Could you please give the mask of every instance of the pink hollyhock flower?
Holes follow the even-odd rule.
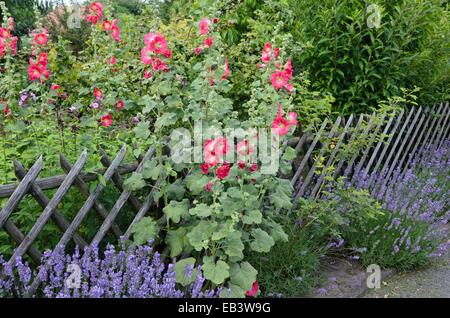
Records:
[[[213,184],[210,180],[205,186],[205,190],[208,192],[212,192],[211,191]]]
[[[10,31],[6,28],[2,27],[1,29],[0,27],[0,37],[4,39],[6,39],[10,37],[11,35]]]
[[[287,93],[291,93],[291,92],[294,88],[295,87],[291,84],[287,84],[284,88],[285,89]]]
[[[10,43],[11,54],[14,55],[18,54],[17,53],[17,46],[18,38],[19,37],[15,36],[11,38]]]
[[[218,178],[218,179],[222,180],[228,176],[230,171],[230,164],[226,163],[223,164],[223,165],[216,169],[216,174]]]
[[[280,115],[278,115],[274,120],[272,123],[272,131],[276,134],[282,136],[286,135],[288,133],[290,126],[290,122],[284,118]]]
[[[97,19],[102,19],[103,15],[103,4],[100,2],[94,2],[89,5],[88,10],[90,14],[95,16],[99,18]]]
[[[246,296],[253,297],[257,295],[259,291],[259,286],[258,281],[256,281],[252,284],[252,288],[246,292]]]
[[[48,61],[48,57],[47,53],[43,52],[41,53],[40,53],[37,59],[38,63],[39,63],[45,67],[47,66]]]
[[[48,36],[46,32],[44,30],[44,32],[36,34],[34,37],[34,42],[40,45],[40,46],[44,46],[46,45],[48,40]]]
[[[15,24],[13,16],[12,18],[11,16],[8,20],[9,26],[8,26],[10,31],[13,31],[15,27]]]
[[[36,64],[30,64],[28,71],[29,79],[32,81],[39,80],[42,75],[43,70]]]
[[[112,33],[111,35],[113,39],[117,42],[120,42],[121,40],[120,33],[121,35],[119,27],[117,25],[117,19],[115,19],[111,27]]]
[[[255,150],[251,147],[250,146],[248,140],[243,140],[237,144],[236,147],[238,154],[245,156],[252,154],[254,151]]]
[[[291,126],[296,126],[298,123],[297,118],[297,114],[294,112],[289,112],[287,116]]]
[[[293,73],[292,63],[291,59],[288,59],[287,64],[286,62],[285,68],[284,70],[288,78],[288,79],[292,79]]]
[[[149,79],[152,75],[150,71],[146,70],[144,72],[144,77],[145,79]]]
[[[223,65],[224,73],[222,76],[222,80],[226,80],[230,73],[230,71],[228,63],[228,58],[225,59],[225,64]]]
[[[168,49],[164,51],[163,54],[166,58],[170,59],[172,55],[172,51]]]
[[[169,68],[166,63],[161,60],[162,59],[157,58],[153,58],[151,62],[152,66],[152,69],[155,71],[160,71],[158,70],[164,71],[168,71],[169,69]]]
[[[96,97],[96,99],[101,99],[102,97],[102,93],[101,89],[97,88],[96,86],[94,89],[94,97]]]
[[[204,163],[201,165],[201,169],[203,174],[208,174],[209,170],[209,165],[205,163]]]
[[[289,79],[287,75],[284,71],[275,71],[271,76],[271,82],[273,87],[277,90],[278,90],[284,87],[288,84]]]
[[[144,42],[146,46],[150,46],[150,44],[153,40],[153,39],[155,36],[156,35],[151,32],[144,35]]]
[[[273,52],[273,55],[275,59],[277,59],[279,55],[280,51],[280,49],[279,48],[275,48]]]
[[[101,125],[105,127],[110,127],[112,125],[113,119],[112,121],[112,117],[109,113],[101,117]]]
[[[46,78],[44,79],[48,79],[49,78],[51,73],[50,74],[50,70],[46,69],[44,71],[43,69],[42,75]]]
[[[258,170],[258,166],[257,163],[252,163],[249,169],[250,173],[252,173]]]
[[[246,167],[246,163],[244,161],[240,160],[238,162],[238,168],[242,170],[244,170]]]
[[[60,89],[60,85],[55,84],[57,83],[52,83],[51,86],[51,90],[59,90]]]
[[[214,39],[212,38],[206,38],[203,43],[209,48],[213,45]]]
[[[106,20],[104,20],[102,24],[103,29],[106,31],[107,31],[111,30],[112,26],[112,23],[110,21]]]
[[[215,166],[219,163],[221,158],[218,154],[210,152],[205,152],[204,155],[204,159],[205,163],[209,165],[210,167],[214,167]]]
[[[154,34],[149,43],[147,44],[148,48],[156,54],[162,54],[166,51],[167,47],[167,43],[165,37],[159,33],[155,33],[157,34]]]
[[[149,65],[152,61],[151,52],[149,48],[148,47],[144,47],[141,51],[141,60],[145,65]]]
[[[211,21],[209,19],[205,18],[204,18],[200,21],[199,25],[200,33],[201,35],[205,35],[209,33],[209,28],[211,24]]]
[[[99,21],[99,17],[95,15],[91,16],[92,15],[86,15],[85,20],[89,22],[94,25],[98,25],[97,24]]]
[[[202,47],[198,47],[194,49],[194,52],[196,55],[200,55],[202,53],[203,49]]]
[[[122,100],[119,100],[115,105],[116,109],[120,111],[121,110],[124,108],[125,104]]]
[[[108,61],[109,64],[111,65],[115,65],[117,62],[117,60],[115,56],[113,55]]]
[[[213,152],[218,154],[220,155],[224,155],[228,152],[230,147],[227,139],[223,137],[220,137],[213,140],[207,140],[204,147],[205,151]]]

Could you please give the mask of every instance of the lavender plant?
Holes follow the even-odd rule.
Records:
[[[72,255],[65,254],[61,248],[45,252],[42,263],[36,270],[32,270],[29,265],[18,257],[12,267],[0,256],[0,268],[4,272],[0,280],[0,297],[22,297],[27,293],[34,278],[38,277],[42,282],[36,296],[48,298],[180,298],[184,297],[201,298],[217,297],[222,290],[206,290],[204,284],[205,280],[201,268],[187,267],[183,274],[189,277],[195,276],[191,283],[181,288],[176,282],[175,263],[165,264],[158,252],[154,251],[151,244],[126,248],[124,244],[117,250],[113,245],[108,245],[104,252],[100,253],[97,246],[87,247],[82,256],[78,247]]]
[[[346,231],[347,239],[364,263],[375,263],[386,266],[393,266],[403,270],[426,264],[433,258],[443,256],[449,248],[448,233],[448,225],[450,217],[450,140],[446,140],[439,149],[432,146],[425,147],[413,158],[410,166],[403,172],[400,167],[396,169],[391,177],[384,183],[388,170],[369,174],[363,171],[353,177],[347,185],[363,191],[369,191],[380,202],[384,211],[379,217],[351,225],[354,231]]]

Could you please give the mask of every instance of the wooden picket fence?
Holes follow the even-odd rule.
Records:
[[[89,181],[98,180],[97,174],[82,173],[88,155],[85,149],[73,165],[61,154],[60,165],[65,174],[47,178],[37,179],[43,166],[43,158],[39,158],[28,171],[18,161],[14,161],[15,173],[20,183],[0,186],[0,198],[9,198],[0,212],[0,230],[5,230],[18,246],[9,261],[12,265],[16,258],[27,254],[36,264],[40,263],[43,253],[33,244],[49,220],[53,221],[62,233],[57,246],[66,246],[70,241],[83,248],[94,242],[100,243],[109,232],[116,237],[130,238],[132,226],[141,220],[150,210],[155,203],[153,197],[156,186],[142,201],[133,193],[123,188],[123,177],[129,173],[142,171],[145,162],[152,158],[155,152],[152,146],[138,163],[122,164],[127,148],[123,146],[112,161],[103,151],[101,161],[105,168],[101,173],[105,182],[99,182],[93,191],[89,187]],[[446,140],[450,138],[450,107],[448,103],[426,108],[414,108],[400,112],[397,116],[376,120],[376,114],[369,115],[351,116],[347,119],[339,117],[333,122],[325,120],[317,133],[306,133],[301,137],[288,141],[299,156],[293,163],[294,171],[291,182],[294,187],[294,201],[300,197],[317,197],[330,176],[330,170],[333,178],[340,176],[350,177],[363,169],[367,172],[388,170],[385,183],[392,174],[395,168],[401,167],[404,171],[408,168],[414,155],[427,144],[437,148]],[[10,217],[24,197],[33,197],[43,210],[29,232],[25,234],[11,221]],[[58,207],[66,194],[74,186],[86,199],[73,220],[68,220],[63,211]],[[87,242],[78,232],[80,226],[90,211],[97,214],[101,221],[97,232],[91,242]],[[113,207],[108,212],[99,198],[105,188],[105,184],[116,186],[120,194]],[[123,232],[116,223],[117,218],[127,201],[134,211],[134,218]],[[360,136],[367,142],[364,146],[355,150],[351,157],[344,158],[339,156],[340,150],[347,144],[351,144]],[[44,190],[57,189],[52,197],[48,198]],[[35,282],[35,289],[40,282]]]

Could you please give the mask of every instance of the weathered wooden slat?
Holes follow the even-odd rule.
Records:
[[[376,126],[371,138],[370,137],[369,143],[366,148],[361,157],[360,160],[355,169],[354,174],[359,174],[362,168],[371,149],[377,135],[383,124],[385,118],[384,114],[380,121]]]
[[[62,200],[64,196],[70,188],[74,180],[84,166],[86,160],[87,154],[87,150],[85,149],[69,173],[64,181],[58,189],[42,213],[38,218],[36,222],[30,231],[25,237],[21,244],[17,247],[10,262],[16,259],[16,257],[21,256],[26,252],[29,247],[34,241],[39,234],[58,205]]]
[[[317,166],[316,162],[314,162],[304,181],[305,182],[302,182],[301,186],[294,198],[294,202],[295,200],[296,202],[299,197],[304,195],[307,188],[307,187],[311,181],[315,172]],[[328,139],[332,138],[335,134],[341,121],[341,117],[337,117],[336,121],[328,135]],[[320,152],[319,150],[318,158],[322,157],[327,146],[325,143],[322,146]]]
[[[124,191],[123,184],[123,180],[119,173],[115,172],[113,175],[112,179],[114,183],[120,192]],[[130,204],[134,209],[137,213],[142,207],[142,204],[139,199],[138,199],[132,194],[131,194],[128,200]],[[111,160],[103,149],[101,149],[101,162],[106,168],[111,165]]]
[[[401,169],[402,166],[403,168],[403,162],[404,164],[406,158],[409,156],[412,145],[418,142],[416,139],[416,137],[419,131],[423,129],[422,125],[426,117],[426,115],[428,109],[426,110],[420,114],[420,120],[416,127],[414,127],[413,132],[413,134],[409,140],[409,141],[405,150],[401,152],[401,159],[398,164],[397,166]]]
[[[67,243],[81,224],[87,214],[91,209],[106,186],[99,182],[96,188],[89,196],[73,220],[67,231],[63,235],[58,245],[62,246],[66,246]],[[121,149],[112,163],[107,169],[104,175],[103,175],[105,182],[108,182],[119,165],[123,159],[126,153],[126,146],[124,145]],[[106,216],[105,220],[109,218]]]
[[[36,179],[35,183],[43,190],[55,189],[59,187],[64,180],[67,175],[59,175],[40,179]],[[0,198],[10,197],[17,187],[17,184],[9,184],[5,185],[0,185]],[[79,177],[85,182],[94,181],[98,179],[97,174],[103,174],[107,169],[100,169],[95,173],[90,173],[84,174],[82,173]],[[117,169],[119,174],[122,175],[134,172],[138,165],[136,162],[132,164],[125,164]]]
[[[117,216],[122,207],[128,199],[131,193],[130,191],[126,190],[122,192],[122,193],[109,213],[93,240],[92,243],[100,243],[104,236],[105,236],[111,225]],[[155,150],[152,146],[147,152],[135,171],[139,173],[143,171],[144,163],[152,157],[155,151]]]
[[[31,194],[42,208],[45,209],[48,204],[49,204],[50,200],[39,187],[36,183],[32,183],[30,189]],[[62,212],[56,208],[51,216],[52,220],[53,220],[60,230],[64,232],[68,227],[69,223],[65,217]],[[14,160],[15,173],[19,180],[23,179],[26,174],[26,170],[18,161]],[[76,233],[73,238],[75,244],[79,245],[83,249],[88,245],[81,236]]]
[[[422,146],[424,146],[428,145],[431,139],[428,138],[432,135],[431,134],[435,128],[435,123],[436,125],[437,121],[441,114],[444,110],[443,108],[443,104],[440,104],[440,105],[436,111],[437,112],[431,112],[429,116],[433,116],[433,120],[431,124],[427,130],[427,134],[426,134],[424,139],[422,143]]]
[[[420,133],[415,143],[414,142],[414,147],[412,151],[408,155],[408,159],[406,163],[402,172],[402,174],[405,174],[406,170],[408,169],[411,162],[416,154],[418,147],[423,144],[423,142],[422,138],[424,135],[427,130],[428,132],[430,122],[432,117],[430,114],[431,109],[429,107],[423,115],[423,116],[427,118],[422,128],[421,130],[420,128]]]
[[[294,187],[301,174],[315,147],[321,136],[321,135],[325,128],[328,123],[328,119],[325,119],[316,135],[307,152],[301,162],[298,168],[291,181],[291,183]]]
[[[442,111],[439,116],[438,120],[434,129],[433,130],[431,137],[429,141],[430,146],[432,146],[433,145],[435,141],[435,136],[436,138],[437,134],[441,127],[441,125],[445,115],[446,115],[447,108],[442,104]]]
[[[444,141],[448,138],[450,138],[448,135],[450,128],[450,115],[449,117],[449,121],[447,122],[445,127],[446,127],[444,132],[439,143],[437,148],[439,148],[443,145]],[[447,102],[447,107],[450,108],[448,103]]]
[[[405,120],[399,133],[396,138],[394,143],[390,149],[390,151],[381,171],[384,171],[389,168],[388,173],[382,177],[384,177],[382,184],[382,186],[378,187],[378,189],[381,190],[383,185],[387,182],[391,173],[395,168],[395,164],[390,164],[391,159],[394,154],[394,153],[398,153],[397,147],[399,142],[404,138],[403,134],[406,128],[409,124],[411,118],[415,110],[414,107],[413,107]],[[376,189],[377,187],[374,187],[372,194],[376,194]]]
[[[9,220],[8,219],[4,225],[4,229],[14,241],[17,245],[21,244],[25,237],[19,229]],[[27,253],[35,264],[39,265],[43,255],[42,254],[34,245],[31,245],[28,250]]]
[[[358,149],[353,155],[350,161],[348,162],[347,167],[344,171],[344,177],[348,177],[351,172],[353,169],[354,162],[355,162],[359,155],[359,151],[360,152]],[[375,112],[370,115],[367,125],[364,130],[362,134],[364,139],[367,136],[373,127],[375,118],[376,116]]]
[[[377,144],[370,158],[368,163],[365,168],[365,169],[368,174],[370,173],[370,169],[372,165],[377,157],[379,151],[384,142],[385,137],[384,139],[383,137]],[[384,136],[388,134],[389,129],[394,119],[394,116],[390,116],[387,124],[386,124],[382,133]]]
[[[445,106],[444,106],[447,111],[447,112],[441,126],[439,126],[439,130],[435,140],[431,143],[433,144],[435,148],[438,148],[441,142],[442,136],[443,136],[443,132],[447,129],[444,128],[448,127],[448,122],[450,115],[450,108],[448,105],[448,101]]]
[[[23,197],[27,192],[29,188],[31,183],[36,179],[42,168],[43,162],[42,155],[38,159],[25,176],[13,193],[3,208],[0,212],[0,228],[2,228],[6,221],[10,216],[20,202]]]
[[[341,145],[343,142],[349,128],[353,120],[353,114],[351,114],[335,146],[325,166],[324,166],[322,174],[319,177],[313,189],[310,194],[310,197],[315,197],[321,186],[326,176],[327,171],[334,161],[335,158],[339,150]]]
[[[351,144],[356,138],[361,128],[361,125],[364,119],[364,115],[360,115],[355,127],[354,126],[354,131],[355,132],[351,133],[350,139],[348,143]],[[340,172],[345,162],[344,158],[341,158],[338,163],[334,172],[334,174],[333,178],[336,178]]]
[[[89,197],[90,193],[88,185],[79,177],[77,177],[74,182],[75,186],[79,189],[80,193],[86,197]],[[93,207],[99,216],[104,220],[108,213],[107,211],[101,203],[95,200]],[[60,164],[63,170],[67,172],[71,170],[72,166],[65,157],[64,155],[60,155]],[[119,238],[122,234],[120,228],[114,223],[111,228],[113,233]]]

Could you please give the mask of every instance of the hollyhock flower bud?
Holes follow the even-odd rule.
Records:
[[[201,165],[201,169],[203,174],[208,174],[209,170],[209,165],[205,163],[204,163]]]
[[[250,173],[252,173],[258,170],[258,166],[257,163],[252,163],[249,169]]]
[[[200,55],[202,53],[203,49],[202,47],[198,47],[194,49],[194,52],[196,55]]]
[[[257,295],[259,291],[259,286],[258,281],[256,281],[252,284],[252,288],[246,292],[246,296],[253,297]]]
[[[222,76],[222,80],[226,80],[230,73],[230,71],[228,63],[228,58],[225,59],[225,64],[223,66],[224,74]]]
[[[116,109],[120,111],[121,110],[124,108],[125,104],[122,100],[118,100],[120,101],[117,101],[116,106],[115,104]]]
[[[205,186],[205,190],[208,192],[212,192],[211,191],[213,184],[210,180]]]
[[[113,65],[115,65],[117,62],[117,60],[115,56],[114,55],[108,60],[108,64]]]
[[[144,77],[145,79],[149,79],[152,75],[150,71],[146,70],[144,72]]]
[[[95,87],[94,90],[94,98],[95,96],[97,100],[102,99],[102,92],[99,88]]]
[[[51,86],[51,90],[59,90],[60,88],[60,86],[54,83],[52,83]]]
[[[216,24],[220,21],[219,20],[218,18],[213,18],[213,23]]]
[[[246,163],[241,160],[239,160],[238,163],[238,168],[242,170],[244,170],[246,167]]]

